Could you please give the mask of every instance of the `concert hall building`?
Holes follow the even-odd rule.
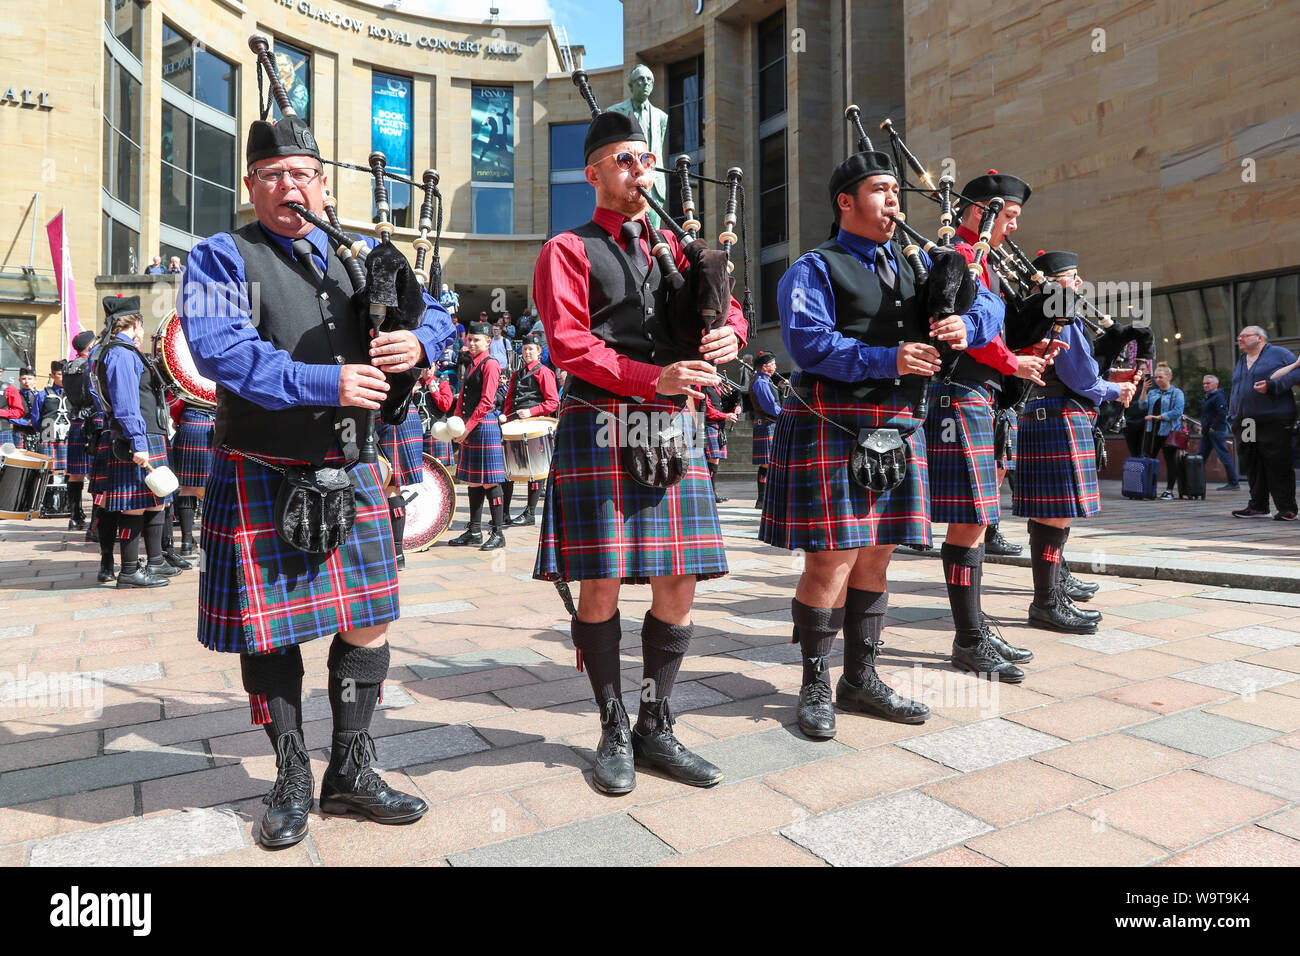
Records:
[[[652,103],[669,115],[665,161],[684,151],[706,175],[721,178],[732,165],[744,169],[748,248],[758,316],[751,343],[782,354],[775,288],[788,264],[826,238],[832,215],[825,187],[831,170],[855,145],[842,115],[855,102],[878,148],[888,143],[878,123],[888,117],[933,173],[952,172],[959,185],[992,167],[1021,176],[1035,188],[1016,237],[1025,250],[1072,248],[1088,280],[1123,284],[1119,317],[1150,318],[1161,350],[1197,410],[1201,371],[1231,376],[1237,330],[1257,323],[1282,345],[1300,350],[1300,118],[1292,98],[1294,17],[1287,5],[1238,0],[1154,0],[1146,5],[1030,5],[1013,18],[972,0],[623,0],[624,64],[588,71],[602,106],[627,98],[626,72],[643,63],[656,74]],[[352,0],[61,0],[29,6],[0,51],[0,136],[11,179],[0,199],[0,363],[11,373],[23,341],[42,365],[59,352],[58,300],[44,226],[63,207],[82,323],[97,324],[99,293],[143,290],[156,313],[169,308],[174,280],[140,276],[153,254],[181,257],[202,237],[252,219],[242,185],[243,133],[258,111],[257,76],[247,37],[265,34],[296,108],[309,119],[327,157],[362,164],[376,147],[417,180],[425,167],[439,170],[446,211],[442,249],[444,279],[460,293],[462,314],[529,307],[534,256],[548,235],[587,220],[594,198],[582,175],[581,140],[590,115],[567,75],[584,57],[550,23],[431,19]],[[365,172],[327,169],[345,227],[371,231],[370,178]],[[419,198],[394,187],[398,242],[409,250]],[[705,234],[712,242],[720,230],[721,192],[711,186],[696,190]],[[913,194],[907,204],[911,224],[933,236],[935,207]],[[680,211],[670,176],[670,210]]]

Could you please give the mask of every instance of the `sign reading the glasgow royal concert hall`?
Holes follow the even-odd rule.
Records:
[[[399,27],[370,23],[358,16],[340,13],[307,0],[274,0],[277,4],[293,10],[305,17],[327,23],[353,33],[384,41],[431,50],[474,55],[517,56],[521,54],[521,45],[495,38],[488,40],[452,39],[424,34],[417,34]]]

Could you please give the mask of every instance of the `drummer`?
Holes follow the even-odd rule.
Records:
[[[76,357],[65,365],[64,383],[69,402],[72,419],[68,435],[68,483],[70,516],[67,530],[86,530],[87,522],[83,506],[83,491],[90,471],[94,448],[88,445],[87,436],[88,430],[97,432],[97,427],[87,429],[95,410],[89,387],[89,351],[95,339],[94,331],[82,330],[71,340]]]
[[[454,374],[454,366],[439,369],[436,373],[431,369],[425,373],[427,390],[426,405],[433,423],[445,421],[455,404],[456,398],[451,386],[451,379]],[[446,466],[454,468],[456,463],[454,445],[450,440],[443,440],[436,437],[432,428],[426,436],[426,453]]]
[[[11,419],[11,423],[14,443],[20,448],[31,451],[39,451],[39,436],[37,410],[39,393],[36,389],[36,375],[33,367],[25,366],[19,372],[19,390],[23,405],[23,413]]]
[[[40,453],[52,458],[51,474],[66,474],[68,458],[68,437],[72,422],[70,402],[63,388],[64,361],[55,360],[51,362],[49,382],[45,389],[35,394],[30,420],[37,425],[40,441]]]
[[[403,494],[404,489],[423,482],[423,435],[417,399],[414,394],[408,405],[405,418],[395,426],[378,418],[378,436],[381,453],[391,466],[391,473],[386,491],[396,555],[396,565],[399,570],[405,568],[405,558],[402,544],[405,527],[405,511],[407,500]]]
[[[469,519],[466,531],[450,542],[451,546],[481,545],[482,552],[505,547],[502,487],[505,479],[499,420],[493,411],[502,367],[489,353],[493,329],[489,322],[477,321],[470,324],[467,339],[469,364],[464,374],[455,414],[465,420],[465,432],[452,440],[459,446],[456,479],[468,485]],[[492,531],[485,542],[481,531],[481,513],[485,498],[490,502]]]
[[[554,416],[558,406],[558,392],[554,373],[541,362],[540,337],[529,333],[522,348],[522,363],[511,378],[501,418],[502,425],[512,419],[525,420],[540,416]],[[526,509],[513,519],[508,516],[514,483],[508,477],[504,485],[503,511],[506,522],[514,526],[534,525],[537,505],[544,491],[545,479],[530,479],[528,483],[528,497]]]
[[[128,457],[124,461],[109,451],[104,509],[119,512],[119,533],[122,567],[116,582],[118,588],[152,588],[169,584],[169,578],[180,572],[165,560],[162,550],[164,508],[171,497],[159,498],[146,486],[146,469],[167,465],[167,408],[161,379],[138,350],[145,334],[138,296],[105,299],[109,320],[93,362],[96,386],[106,405],[106,431],[126,444]],[[141,536],[145,544],[148,564],[139,562]]]

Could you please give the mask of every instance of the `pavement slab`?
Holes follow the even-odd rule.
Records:
[[[1200,711],[1190,711],[1153,721],[1129,731],[1133,735],[1206,757],[1213,757],[1272,738],[1276,734],[1265,728]]]
[[[1300,760],[1293,750],[1270,743],[1262,743],[1239,751],[1218,757],[1199,766],[1198,770],[1293,802],[1300,801]]]
[[[1007,866],[1053,866],[1060,867],[1095,866],[1140,866],[1161,858],[1168,851],[1148,841],[1105,825],[1102,819],[1089,816],[1071,809],[1063,809],[969,841],[970,849]]]
[[[236,849],[245,846],[241,825],[232,813],[216,809],[199,809],[139,820],[52,838],[35,843],[31,848],[29,866],[152,866],[187,861],[193,858]]]
[[[494,846],[480,848],[453,855],[448,859],[452,866],[636,866],[656,863],[674,857],[674,851],[649,830],[625,814],[617,814],[547,831]]]
[[[1030,756],[1063,744],[1062,739],[1012,722],[1003,718],[994,718],[943,730],[901,742],[898,746],[962,772],[969,772]]]

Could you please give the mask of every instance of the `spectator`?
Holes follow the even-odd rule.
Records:
[[[450,290],[448,284],[442,284],[439,302],[447,312],[454,317],[457,316],[459,308],[459,297],[454,291]]]
[[[1218,490],[1235,490],[1240,487],[1232,456],[1227,447],[1227,397],[1219,387],[1219,381],[1216,375],[1208,374],[1203,377],[1203,387],[1205,394],[1202,411],[1202,429],[1201,454],[1208,466],[1211,453],[1217,453],[1224,466],[1228,481]]]
[[[533,327],[535,320],[534,316],[526,311],[515,323],[520,337],[526,337]]]
[[[178,256],[172,256],[170,260],[167,272],[171,274],[183,274],[183,267]]]
[[[1173,490],[1178,479],[1179,448],[1166,445],[1169,433],[1182,430],[1182,418],[1185,407],[1185,398],[1182,390],[1172,385],[1172,371],[1168,365],[1160,363],[1154,371],[1155,388],[1148,391],[1145,402],[1146,431],[1155,435],[1151,446],[1153,458],[1163,449],[1167,473],[1166,489],[1160,496],[1161,500],[1170,500],[1174,497]]]
[[[1258,326],[1248,326],[1238,335],[1238,345],[1241,352],[1234,371],[1227,419],[1233,433],[1243,472],[1249,481],[1250,499],[1247,507],[1233,512],[1234,517],[1267,517],[1270,496],[1277,509],[1274,520],[1295,521],[1297,512],[1295,475],[1292,460],[1292,438],[1296,415],[1296,405],[1291,389],[1300,379],[1296,356],[1288,350],[1269,343],[1266,332]]]
[[[161,255],[154,255],[149,266],[145,270],[144,274],[149,275],[157,275],[164,274],[168,271],[162,265]]]
[[[506,342],[502,334],[502,329],[498,326],[494,326],[489,350],[491,357],[497,360],[502,370],[506,370],[510,368],[509,361],[509,356]]]

